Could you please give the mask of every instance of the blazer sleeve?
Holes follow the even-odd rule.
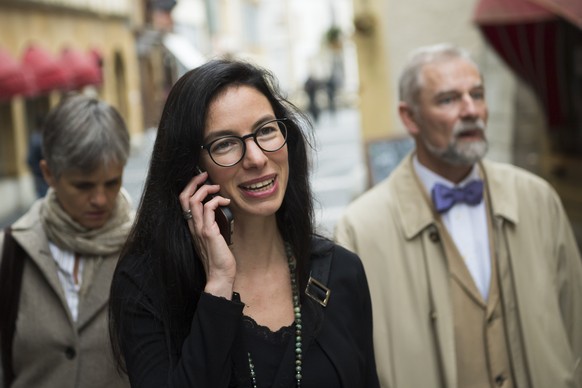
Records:
[[[154,304],[149,300],[141,298],[139,303],[130,303],[124,311],[126,324],[124,324],[121,333],[121,349],[124,356],[127,370],[132,387],[146,388],[177,387],[216,388],[227,387],[230,381],[232,364],[231,355],[242,315],[243,304],[203,293],[196,308],[190,327],[190,332],[181,345],[181,351],[178,360],[173,360],[178,353],[172,346],[165,327]],[[133,282],[129,280],[123,284],[125,295],[139,295],[139,287]]]

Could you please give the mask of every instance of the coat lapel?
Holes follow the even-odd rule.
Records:
[[[480,168],[483,174],[483,178],[486,182],[485,186],[488,190],[487,195],[490,201],[489,205],[491,209],[493,227],[495,227],[495,218],[500,217],[514,224],[519,224],[518,201],[517,193],[513,185],[507,184],[505,175],[501,173],[493,174],[491,172],[494,163],[489,161],[481,161]]]
[[[93,260],[94,262],[90,263],[86,262],[86,265],[93,265],[93,270],[84,273],[90,276],[83,278],[83,282],[90,282],[89,285],[80,296],[83,300],[79,305],[79,312],[77,324],[79,331],[95,317],[102,309],[106,308],[109,298],[111,281],[117,262],[114,257],[100,258],[90,258],[86,261]]]
[[[13,234],[16,241],[20,244],[30,257],[32,262],[37,268],[53,292],[54,292],[68,316],[72,324],[72,319],[64,293],[58,277],[57,267],[49,248],[48,241],[44,233],[38,216],[39,212],[36,208],[40,206],[40,201],[37,201],[26,215],[12,226]]]
[[[428,193],[426,193],[424,187],[414,172],[413,163],[413,154],[411,153],[407,157],[394,171],[392,176],[389,182],[394,183],[390,187],[390,195],[396,199],[399,218],[404,229],[405,237],[408,240],[413,238],[428,227],[436,224],[433,214],[432,205],[429,200]]]

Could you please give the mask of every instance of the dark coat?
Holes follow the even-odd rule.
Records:
[[[147,270],[141,274],[126,271],[123,260],[118,269],[120,293],[130,300],[138,298],[138,302],[125,311],[127,322],[121,334],[123,351],[126,361],[130,380],[135,387],[213,387],[250,386],[247,353],[239,344],[243,304],[203,293],[200,299],[190,325],[190,332],[181,345],[173,345],[166,339],[167,331],[160,319],[161,294],[153,284]],[[334,253],[328,285],[331,291],[329,302],[325,308],[302,294],[303,338],[303,372],[302,387],[336,387],[325,382],[340,381],[342,387],[379,387],[376,371],[372,340],[372,310],[366,276],[362,264],[356,255],[327,241],[317,239],[318,246],[326,245]],[[290,341],[283,358],[273,386],[282,387],[294,387],[294,341]],[[312,261],[321,260],[322,256],[313,255]]]

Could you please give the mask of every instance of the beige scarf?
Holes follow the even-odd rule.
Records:
[[[63,209],[58,203],[54,190],[50,188],[41,204],[40,213],[40,218],[48,239],[62,249],[77,253],[87,258],[108,256],[120,251],[127,237],[133,221],[133,213],[129,195],[121,188],[116,201],[116,206],[110,219],[99,229],[88,229],[75,222]]]

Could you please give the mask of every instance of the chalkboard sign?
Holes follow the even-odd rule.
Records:
[[[402,137],[400,138],[389,138],[377,139],[367,142],[366,147],[367,160],[369,176],[369,185],[370,187],[375,185],[387,177],[407,154],[414,148],[414,140],[410,137]]]

